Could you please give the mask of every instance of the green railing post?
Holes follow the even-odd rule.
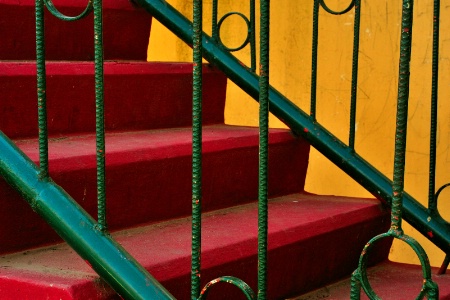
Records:
[[[268,271],[267,266],[268,208],[268,145],[269,91],[269,48],[270,38],[269,34],[270,22],[270,0],[261,0],[260,5],[260,70],[259,85],[260,89],[259,98],[259,133],[260,137],[259,148],[259,182],[258,205],[258,288],[257,299],[262,300],[267,299],[267,275]]]
[[[101,231],[107,231],[106,210],[106,191],[105,168],[105,158],[106,154],[105,147],[104,107],[104,78],[103,71],[104,67],[103,50],[103,25],[102,0],[94,0],[93,9],[94,7],[94,26],[95,68],[95,85],[96,129],[96,149],[97,171],[97,187],[98,209],[98,226]]]
[[[409,92],[411,49],[413,25],[413,8],[414,0],[403,0],[400,47],[399,72],[398,94],[396,124],[393,176],[391,223],[391,227],[388,232],[377,236],[368,242],[364,248],[360,257],[358,269],[354,273],[352,277],[351,300],[359,300],[359,290],[361,286],[370,299],[380,299],[371,286],[367,277],[367,259],[373,246],[382,239],[391,237],[401,240],[409,245],[415,252],[418,256],[422,266],[423,278],[423,285],[421,290],[417,299],[423,299],[426,295],[428,299],[438,300],[438,286],[431,280],[431,270],[428,258],[424,250],[417,241],[403,233],[402,224],[403,202],[405,167],[407,127]],[[359,280],[359,284],[355,283]]]
[[[193,3],[193,105],[192,116],[193,120],[192,135],[192,223],[192,256],[191,279],[191,299],[195,300],[200,296],[201,282],[201,216],[202,194],[202,45],[201,41],[202,35],[202,0],[194,0]]]
[[[44,4],[43,0],[36,0],[35,5],[36,33],[36,55],[37,77],[37,87],[38,109],[38,119],[39,163],[41,172],[40,176],[45,179],[49,174],[48,157],[48,139],[47,118],[46,79],[45,56],[44,20]]]

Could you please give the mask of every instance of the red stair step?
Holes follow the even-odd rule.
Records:
[[[103,34],[105,59],[146,60],[151,22],[151,16],[143,10],[133,6],[129,0],[103,0],[104,10],[103,14],[104,26]],[[35,8],[35,0],[0,0],[0,27],[1,37],[0,60],[36,60]],[[94,54],[93,14],[81,20],[74,22],[64,22],[53,16],[45,9],[46,58],[50,60],[93,60]],[[68,0],[52,0],[56,7],[65,14],[73,16],[80,14],[86,6],[88,1]]]
[[[423,280],[421,267],[416,265],[404,264],[387,261],[386,261],[368,269],[368,279],[374,290],[382,299],[390,300],[388,299],[403,300],[416,299],[420,292]],[[320,299],[335,300],[339,300],[350,299],[350,279],[347,279],[327,286],[307,294],[289,300],[316,300]],[[442,275],[436,275],[439,268],[432,268],[432,279],[439,285],[439,299],[444,300],[450,299],[450,274]],[[361,292],[361,300],[369,299],[364,292]]]
[[[292,194],[269,201],[269,210],[268,299],[282,299],[293,294],[314,289],[348,274],[356,267],[360,252],[367,240],[389,227],[389,215],[377,200],[301,194]],[[66,245],[62,244],[46,248],[0,257],[0,293],[8,298],[35,299],[40,298],[53,299],[82,299],[110,299],[113,292],[102,284],[87,264]],[[256,285],[257,247],[257,203],[253,203],[204,214],[202,234],[202,285],[218,276],[233,275],[245,280],[254,290]],[[119,232],[112,235],[178,299],[187,299],[189,294],[191,228],[190,219],[186,218]],[[219,286],[211,290],[210,299],[244,299],[241,295],[227,285]],[[385,240],[372,254],[373,262],[383,261],[388,256],[390,241]]]
[[[189,126],[192,122],[192,64],[182,63],[111,62],[106,62],[105,67],[105,125],[107,130],[134,130]],[[47,62],[47,101],[49,134],[54,135],[81,132],[95,132],[95,92],[93,63],[85,62]],[[37,136],[36,65],[31,62],[0,62],[0,92],[2,99],[0,110],[0,129],[11,138]],[[218,70],[205,64],[204,69],[204,124],[223,123],[226,88],[226,77]]]
[[[112,228],[121,228],[145,222],[154,222],[189,215],[191,211],[191,160],[192,151],[191,141],[192,133],[190,127],[177,129],[110,133],[106,135],[106,148],[107,204],[108,222]],[[258,128],[212,125],[204,127],[203,140],[204,161],[203,166],[203,180],[204,210],[208,211],[257,200],[258,170]],[[49,144],[50,174],[53,180],[62,187],[92,215],[96,216],[96,180],[95,135],[85,135],[51,139]],[[0,234],[1,253],[9,252],[59,240],[56,235],[5,182],[0,181],[0,217],[5,224],[16,224],[12,226],[2,227]],[[303,191],[309,151],[309,146],[305,141],[293,137],[288,130],[275,129],[270,131],[269,194],[275,196]],[[18,140],[17,144],[34,162],[38,160],[37,140]]]

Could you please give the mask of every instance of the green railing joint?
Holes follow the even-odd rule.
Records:
[[[192,241],[191,286],[191,299],[195,300],[199,297],[201,288],[201,226],[202,192],[202,85],[203,81],[202,70],[202,45],[201,41],[202,31],[203,7],[201,0],[193,0],[193,33],[192,37],[193,41],[193,90],[192,129]]]

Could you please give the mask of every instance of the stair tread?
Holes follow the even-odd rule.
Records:
[[[107,160],[107,164],[124,164],[144,160],[166,158],[192,154],[192,128],[183,128],[158,129],[141,131],[107,132],[105,138]],[[81,134],[49,138],[49,159],[51,163],[51,169],[72,168],[67,162],[72,160],[80,168],[95,165],[95,147],[96,139],[95,134]],[[258,136],[259,128],[219,124],[203,126],[203,142],[202,151],[205,153],[257,146],[259,141]],[[37,138],[25,139],[15,140],[16,145],[32,160],[36,162],[39,160],[39,152]],[[287,129],[271,129],[269,144],[283,143],[293,140],[292,134]],[[84,165],[80,159],[86,159]]]
[[[386,261],[368,269],[368,278],[371,285],[381,299],[394,299],[398,300],[409,299],[415,299],[419,294],[422,287],[422,283],[423,279],[421,266],[408,264]],[[316,300],[320,299],[337,300],[350,299],[350,278],[348,278],[304,295],[289,299],[292,300]],[[450,299],[450,274],[440,275],[436,275],[439,268],[432,268],[432,279],[439,285],[439,299]],[[362,290],[361,295],[361,300],[368,299],[367,295]]]
[[[328,235],[332,232],[339,233],[341,229],[355,225],[368,220],[388,215],[377,200],[303,194],[293,194],[270,200],[269,205],[269,251],[275,251],[322,236]],[[184,218],[113,233],[114,237],[158,280],[162,282],[188,275],[190,271],[191,239],[191,229],[190,218]],[[256,256],[257,238],[257,202],[203,214],[202,267],[208,269]],[[72,285],[72,289],[82,288],[95,283],[97,276],[84,261],[80,258],[65,243],[55,246],[0,257],[0,282],[15,280],[26,283],[33,282],[35,278],[39,278],[39,284],[45,286],[51,285],[65,287]],[[321,265],[320,261],[315,261],[314,265]],[[43,273],[52,275],[38,276]],[[256,269],[250,272],[256,274]],[[306,262],[312,258],[305,258]],[[56,282],[53,277],[59,278]],[[361,246],[365,243],[361,240]]]

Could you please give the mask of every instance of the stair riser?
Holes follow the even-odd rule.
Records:
[[[146,222],[153,222],[190,215],[191,211],[191,156],[178,156],[171,158],[150,159],[121,166],[120,161],[127,158],[130,154],[125,152],[122,156],[114,156],[109,160],[112,164],[107,167],[107,201],[108,221],[112,229],[123,228]],[[258,147],[250,147],[239,149],[207,153],[204,157],[203,171],[204,177],[203,182],[204,210],[207,211],[244,203],[257,199],[258,163]],[[21,198],[1,181],[0,190],[0,198],[3,203],[0,218],[7,224],[17,224],[17,226],[3,227],[0,235],[1,253],[10,252],[57,241],[57,236],[25,203]],[[306,170],[309,147],[298,140],[283,143],[272,145],[269,152],[270,157],[269,170],[269,195],[274,196],[303,191]],[[52,179],[60,185],[92,215],[96,216],[96,183],[95,156],[88,159],[67,161],[59,164],[65,170],[50,168]],[[287,168],[298,172],[284,172]]]
[[[172,65],[137,63],[106,63],[105,68],[105,130],[134,130],[190,126],[192,106],[192,66],[188,64],[176,64]],[[91,63],[49,63],[48,67],[47,92],[48,126],[50,135],[57,135],[81,132],[95,132],[95,102],[94,69]],[[0,128],[10,138],[37,136],[37,106],[35,64],[2,62],[0,66],[0,93],[2,97]],[[223,123],[226,88],[226,77],[218,71],[205,67],[204,84],[204,124]]]
[[[146,60],[151,22],[151,16],[144,11],[136,9],[126,0],[106,0],[104,4],[104,51],[105,59],[112,60],[118,59],[137,60]],[[34,1],[26,0],[22,1],[0,0],[0,28],[2,42],[0,49],[0,60],[36,60],[35,12]],[[93,16],[92,14],[86,18],[75,22],[63,22],[54,17],[46,10],[45,16],[46,58],[50,60],[93,60],[94,52]],[[86,5],[87,1],[65,1],[60,5],[55,1],[57,8],[68,15],[77,15],[85,8],[79,6]]]

